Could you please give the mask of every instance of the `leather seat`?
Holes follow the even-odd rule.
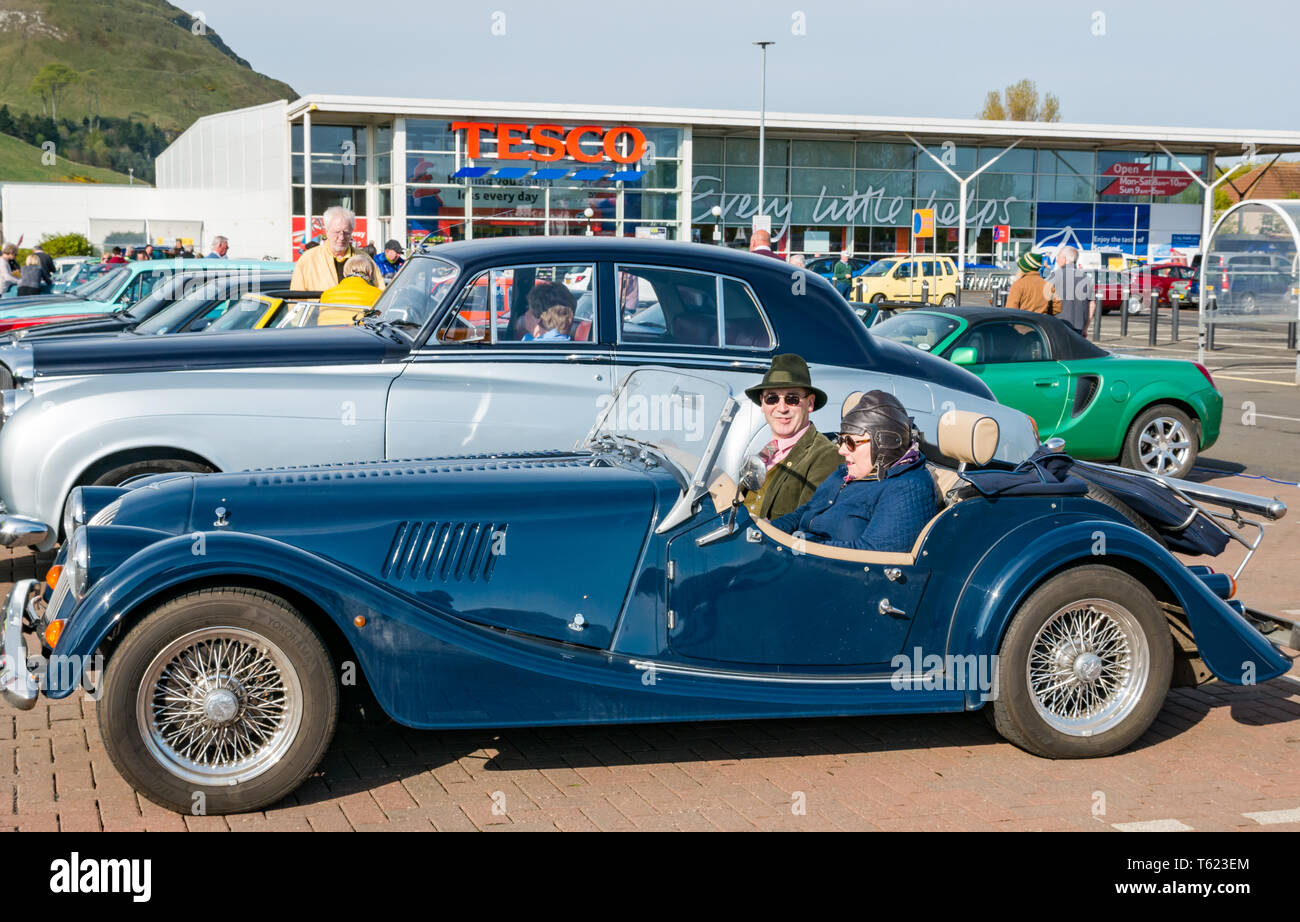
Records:
[[[681,313],[673,320],[673,339],[676,344],[717,346],[717,319],[716,314]]]

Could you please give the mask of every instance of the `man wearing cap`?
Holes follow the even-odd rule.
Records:
[[[809,369],[804,359],[794,353],[775,356],[771,366],[760,383],[745,390],[748,397],[762,408],[773,437],[759,454],[768,469],[762,488],[747,495],[745,504],[754,517],[776,518],[792,511],[810,499],[817,488],[839,465],[840,459],[833,443],[820,433],[810,421],[810,414],[827,403],[827,394],[812,386]]]
[[[404,249],[396,239],[390,239],[385,243],[383,253],[375,256],[374,260],[383,279],[390,280],[404,264]]]
[[[845,462],[818,488],[810,500],[792,512],[772,521],[773,527],[817,543],[849,549],[883,552],[909,552],[927,523],[939,510],[937,492],[906,410],[892,394],[877,390],[852,394],[843,404],[838,453]]]
[[[1053,313],[1052,308],[1053,295],[1051,284],[1042,278],[1039,271],[1043,264],[1041,255],[1031,251],[1022,255],[1017,262],[1020,273],[1009,288],[1005,307],[1046,314]]]

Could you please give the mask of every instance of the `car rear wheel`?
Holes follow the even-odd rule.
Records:
[[[97,715],[108,756],[129,784],[155,804],[183,813],[220,814],[258,810],[287,796],[315,769],[332,739],[338,716],[338,688],[331,659],[317,631],[287,602],[268,593],[242,588],[200,590],[162,604],[130,630],[107,664]]]
[[[940,307],[949,308],[956,306],[956,296],[952,294],[945,294],[940,301]]]
[[[886,300],[884,293],[878,293],[870,298],[870,303],[878,305],[882,303]]]
[[[168,473],[211,473],[216,470],[211,466],[189,460],[160,458],[133,462],[117,466],[95,475],[90,485],[99,486],[118,486],[126,481],[138,476]]]
[[[1255,295],[1251,292],[1245,292],[1239,296],[1237,303],[1242,313],[1253,314],[1257,311],[1257,303]]]
[[[1173,657],[1171,637],[1159,604],[1145,586],[1128,574],[1108,566],[1081,566],[1062,572],[1038,588],[1018,609],[1002,643],[999,660],[999,693],[992,705],[993,726],[1010,742],[1032,753],[1049,758],[1083,758],[1105,756],[1127,747],[1146,731],[1162,707],[1170,685]]]
[[[1184,478],[1190,473],[1197,457],[1198,445],[1197,427],[1183,410],[1168,404],[1158,404],[1144,410],[1133,422],[1125,439],[1122,460],[1124,466],[1177,478]]]

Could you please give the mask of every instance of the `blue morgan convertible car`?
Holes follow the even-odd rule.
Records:
[[[366,682],[387,715],[410,728],[447,728],[948,712],[985,708],[1006,739],[1049,759],[1101,756],[1131,744],[1157,716],[1172,680],[1189,661],[1230,683],[1269,680],[1291,664],[1231,596],[1231,579],[1180,564],[1150,525],[1136,526],[1122,504],[1097,502],[1075,474],[1048,478],[1045,465],[994,463],[998,423],[975,412],[950,411],[925,438],[936,486],[934,516],[907,552],[877,553],[822,547],[750,518],[739,497],[757,479],[754,458],[729,471],[719,464],[731,443],[747,445],[764,423],[759,409],[724,385],[666,367],[634,371],[577,449],[200,474],[158,474],[121,487],[79,487],[48,591],[32,579],[17,583],[5,605],[3,694],[18,708],[70,694],[80,684],[94,690],[105,748],[124,777],[152,802],[184,812],[203,794],[208,813],[257,810],[287,795],[314,771],[331,742],[347,677]],[[25,660],[24,633],[42,638],[42,654]],[[1113,470],[1111,485],[1145,475]]]

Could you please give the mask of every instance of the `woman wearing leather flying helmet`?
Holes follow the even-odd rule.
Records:
[[[938,512],[938,497],[918,444],[919,438],[905,409],[892,394],[877,390],[852,394],[843,404],[838,449],[845,462],[819,487],[809,501],[792,512],[771,522],[776,528],[789,533],[800,533],[806,540],[849,549],[889,552],[909,552],[927,522]]]

